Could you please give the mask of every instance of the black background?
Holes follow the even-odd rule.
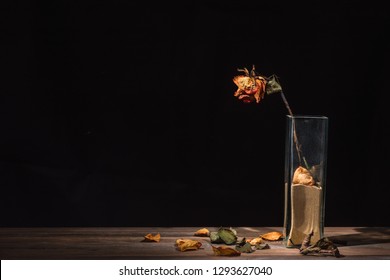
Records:
[[[294,114],[326,115],[329,119],[328,167],[325,222],[327,226],[388,226],[389,153],[388,132],[390,125],[386,100],[389,67],[389,12],[374,2],[359,4],[355,1],[339,1],[335,4],[313,1],[307,3],[245,2],[210,4],[195,1],[177,4],[118,1],[53,1],[49,3],[11,1],[2,3],[2,68],[0,160],[1,226],[282,226],[284,201],[284,151],[286,110],[279,95],[269,95],[260,104],[242,104],[233,95],[236,88],[232,81],[239,68],[255,66],[258,72],[266,77],[277,73]]]

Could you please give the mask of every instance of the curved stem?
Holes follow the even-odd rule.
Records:
[[[293,129],[293,133],[294,143],[295,143],[298,156],[299,163],[302,167],[302,158],[304,159],[302,155],[301,147],[298,141],[298,138],[296,132],[294,116],[287,100],[282,90],[281,92],[281,96],[284,103],[288,111],[292,118]],[[306,162],[305,163],[305,164],[308,170],[308,168]]]

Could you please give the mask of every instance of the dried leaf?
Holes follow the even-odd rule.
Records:
[[[243,242],[245,242],[250,245],[251,249],[251,252],[256,251],[254,250],[270,249],[270,247],[268,244],[264,243],[263,244],[263,239],[260,237],[256,237],[258,238],[251,239],[247,239],[243,238],[243,240],[237,245],[242,247],[246,246],[245,250],[246,249],[249,253],[248,245],[243,244]],[[244,249],[241,250],[242,253]],[[237,247],[235,248],[239,250]]]
[[[234,244],[237,242],[237,232],[231,228],[221,228],[218,230],[218,234],[219,236],[225,244],[229,245]]]
[[[302,244],[302,245],[300,249],[300,253],[304,255],[312,254],[325,255],[329,255],[337,257],[341,257],[341,255],[337,247],[332,241],[325,237],[320,239],[314,244],[311,246],[306,247],[310,242],[311,235],[310,234],[305,237],[305,240]]]
[[[237,246],[242,246],[246,244],[247,242],[248,244],[248,240],[244,237],[243,239],[242,237],[242,240],[238,242],[237,241]]]
[[[219,232],[210,232],[210,239],[211,243],[223,243],[223,241],[220,237],[218,233]]]
[[[277,77],[274,75],[272,75],[272,76],[268,78],[265,91],[266,91],[267,94],[280,93],[282,92],[282,88],[279,82],[278,81]]]
[[[240,252],[243,253],[252,253],[254,250],[249,242],[248,243],[244,237],[236,246],[235,249]]]
[[[260,237],[265,240],[271,241],[275,241],[280,239],[283,235],[282,233],[278,232],[269,232],[267,233],[260,236]]]
[[[247,242],[248,242],[252,245],[257,245],[263,243],[263,239],[260,237],[259,237],[252,239],[248,239]]]
[[[144,240],[142,241],[147,242],[160,242],[160,238],[161,238],[160,234],[158,233],[155,235],[154,235],[150,233],[148,234],[145,236],[144,235]]]
[[[196,240],[186,239],[177,239],[176,241],[176,245],[179,250],[182,251],[195,250],[199,249],[202,245],[202,243]]]
[[[210,236],[210,233],[208,229],[207,228],[203,228],[198,230],[194,233],[194,236],[199,236],[206,237]]]
[[[220,256],[240,256],[241,254],[242,253],[238,251],[233,248],[226,246],[223,245],[218,247],[212,246],[212,250],[213,249],[215,255]]]
[[[230,227],[229,229],[234,233],[234,235],[238,236],[237,235],[237,232],[234,228]]]

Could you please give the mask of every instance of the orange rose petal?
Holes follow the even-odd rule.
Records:
[[[150,233],[148,234],[145,236],[144,235],[144,240],[142,241],[149,242],[160,242],[160,238],[161,238],[160,234],[158,233],[155,235],[154,235]]]
[[[271,241],[275,241],[280,239],[283,235],[282,233],[278,232],[271,232],[264,234],[260,236],[263,239]]]
[[[257,238],[247,240],[247,242],[248,242],[252,245],[257,245],[263,243],[263,239],[261,237],[257,237]]]
[[[256,100],[256,103],[259,103],[261,99],[261,95],[260,94],[261,90],[260,86],[255,93],[254,96]]]
[[[199,236],[208,237],[210,234],[209,230],[207,228],[203,228],[198,230],[194,233],[195,236]]]
[[[186,239],[177,239],[176,241],[176,245],[180,251],[195,250],[199,249],[202,245],[202,243],[196,240]]]

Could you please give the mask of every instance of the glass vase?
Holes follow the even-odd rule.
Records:
[[[286,247],[296,247],[301,245],[303,240],[307,235],[312,234],[310,244],[313,244],[324,236],[325,200],[326,178],[327,150],[328,122],[328,118],[324,116],[298,115],[296,116],[287,115],[287,126],[285,156],[285,201],[284,224],[284,243]]]

